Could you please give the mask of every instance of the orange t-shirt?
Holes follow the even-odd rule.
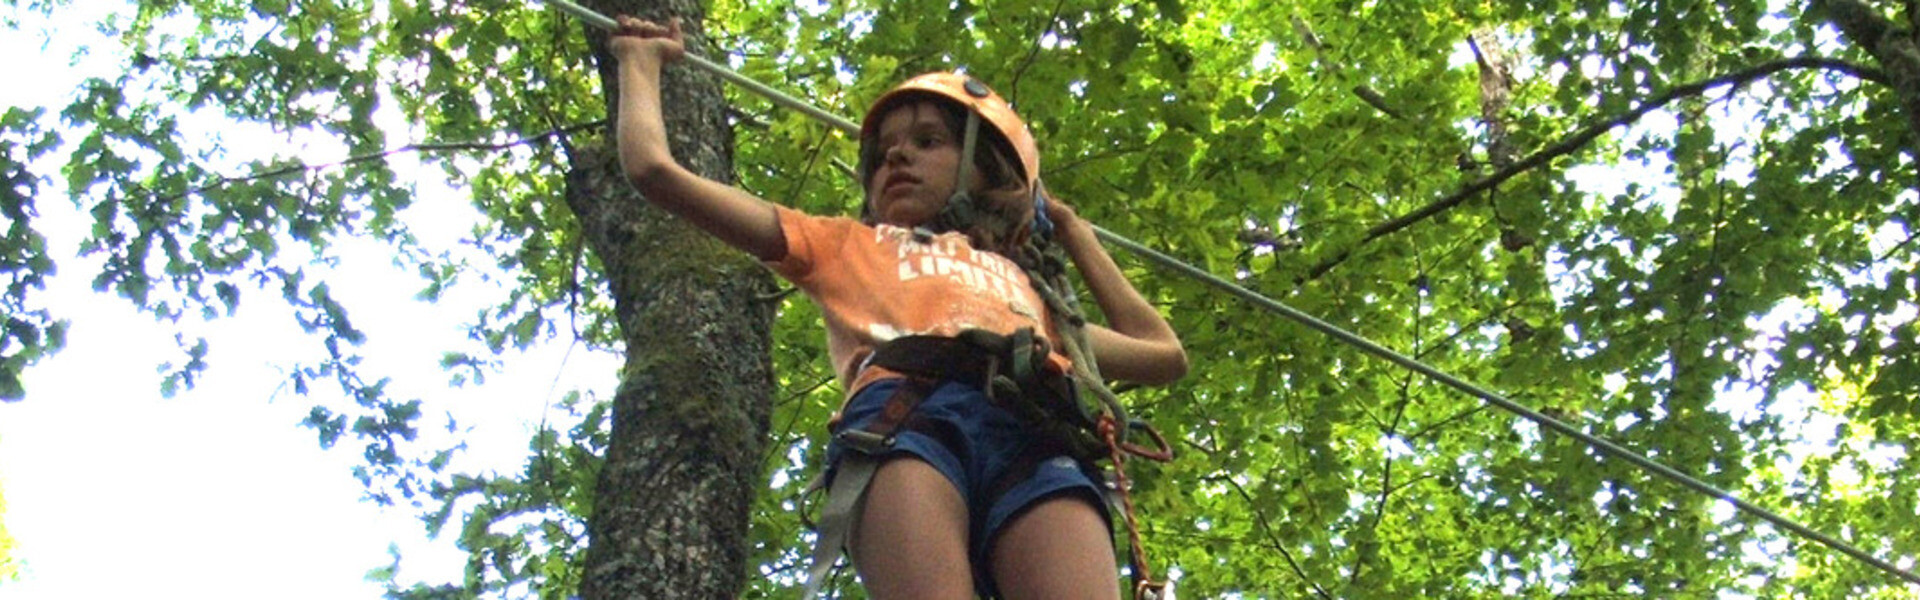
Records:
[[[1055,340],[1044,302],[1030,285],[1027,275],[1011,260],[997,253],[972,248],[966,236],[955,232],[936,234],[924,241],[916,240],[912,230],[885,224],[870,226],[846,217],[816,217],[786,207],[777,207],[778,218],[787,243],[787,256],[768,265],[810,297],[823,310],[832,364],[849,397],[867,384],[896,374],[877,368],[861,368],[878,345],[905,335],[953,336],[966,329],[981,329],[1005,335],[1028,326]],[[1049,359],[1063,373],[1069,365],[1057,351]]]

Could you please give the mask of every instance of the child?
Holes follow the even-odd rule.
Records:
[[[685,53],[679,28],[623,16],[611,47],[619,63],[618,144],[625,173],[648,200],[766,263],[823,307],[833,365],[849,393],[828,452],[838,466],[850,460],[871,459],[864,500],[853,512],[848,548],[861,579],[873,598],[971,598],[976,594],[1014,598],[1118,598],[1116,563],[1103,494],[1089,468],[1010,409],[1029,388],[1004,388],[988,382],[1011,363],[969,348],[961,339],[1016,339],[1023,330],[1054,341],[1047,304],[1013,260],[1033,232],[1039,157],[1028,130],[1006,104],[979,82],[948,72],[917,77],[883,96],[866,115],[861,132],[862,219],[815,217],[766,202],[744,191],[699,177],[676,163],[668,148],[660,104],[659,70]],[[1044,214],[1112,326],[1086,325],[1088,344],[1104,376],[1150,384],[1171,382],[1186,372],[1185,352],[1169,324],[1133,288],[1099,244],[1090,226],[1064,204],[1048,197]],[[1059,376],[1068,360],[1052,353],[1034,363]],[[971,197],[972,214],[957,214],[948,202],[960,191]],[[884,444],[859,444],[860,433],[878,433]]]

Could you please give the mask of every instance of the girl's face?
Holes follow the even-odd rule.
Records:
[[[915,227],[928,223],[943,209],[956,188],[955,183],[962,144],[944,111],[931,102],[920,101],[902,104],[890,110],[876,128],[875,143],[880,162],[867,184],[867,196],[877,222],[904,227]],[[969,180],[970,189],[978,187],[981,175],[978,169],[971,169]]]

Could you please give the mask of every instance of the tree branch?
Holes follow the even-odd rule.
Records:
[[[1381,484],[1371,521],[1367,528],[1368,537],[1357,545],[1349,580],[1349,589],[1357,587],[1367,560],[1378,553],[1378,529],[1384,520],[1384,515],[1391,493],[1397,489],[1392,480],[1394,460],[1390,451],[1383,449]],[[1399,426],[1404,420],[1406,409],[1411,401],[1410,389],[1416,374],[1408,370],[1400,383],[1394,413],[1384,430],[1382,438],[1390,440],[1397,435]],[[1414,347],[1418,349],[1421,339],[1421,317],[1424,301],[1414,303]],[[1371,543],[1371,549],[1363,545]]]
[[[1433,344],[1412,353],[1412,357],[1418,360],[1426,361],[1433,353],[1445,350],[1453,349],[1453,343],[1466,335],[1476,333],[1479,327],[1507,315],[1511,310],[1520,306],[1521,301],[1514,301],[1501,308],[1465,325]]]
[[[313,165],[300,163],[243,176],[223,177],[217,181],[162,198],[160,202],[171,202],[224,186],[289,176],[293,174],[331,169],[359,163],[385,160],[393,156],[413,152],[495,152],[521,146],[533,145],[555,138],[564,139],[566,134],[607,126],[609,120],[601,120],[560,128],[532,137],[505,142],[470,142],[414,143],[380,152],[353,156],[336,162]]]
[[[1132,146],[1122,147],[1093,154],[1086,155],[1045,170],[1050,173],[1058,174],[1075,170],[1089,163],[1145,152],[1150,149],[1151,145],[1144,144]]]
[[[761,459],[761,466],[770,465],[780,453],[790,449],[792,443],[785,441],[793,438],[792,434],[803,411],[795,409],[778,434],[771,439],[782,440],[782,443],[769,444]],[[837,376],[829,375],[812,384],[781,399],[774,402],[774,406],[783,406],[800,400],[835,381]]]
[[[1415,440],[1425,437],[1455,422],[1484,411],[1492,405],[1482,403],[1421,428],[1410,435],[1406,439]]]
[[[831,135],[822,135],[817,143],[813,144],[808,153],[806,162],[798,177],[793,178],[794,182],[787,193],[787,199],[782,203],[787,206],[795,206],[798,199],[812,179],[828,144],[833,139]]]
[[[1015,69],[1003,90],[1009,103],[1018,106],[1019,84],[1026,71],[1033,65],[1041,49],[1041,45],[1048,33],[1052,32],[1061,15],[1065,0],[1057,0],[1037,35],[1034,35],[1027,54]]]
[[[1907,116],[1909,128],[1920,136],[1920,42],[1916,42],[1913,31],[1900,29],[1878,9],[1859,0],[1814,0],[1809,7],[1809,13],[1822,13],[1854,44],[1864,49],[1878,61],[1890,80],[1880,82],[1894,89],[1895,95]],[[1905,2],[1910,22],[1914,21],[1914,2]]]
[[[1914,32],[1920,32],[1920,1],[1912,0],[1905,0],[1903,4],[1906,14],[1909,31],[1909,35],[1914,35]]]
[[[1255,508],[1253,512],[1260,525],[1262,532],[1268,539],[1268,544],[1280,554],[1297,576],[1314,590],[1317,596],[1326,600],[1330,600],[1334,597],[1323,588],[1307,574],[1283,544],[1277,539],[1272,530],[1271,525],[1263,512]],[[1246,489],[1231,477],[1217,477],[1216,480],[1223,480],[1233,487],[1245,502],[1251,507],[1257,504]]]
[[[1816,0],[1809,6],[1809,12],[1820,12],[1825,14],[1827,21],[1833,24],[1856,43],[1865,46],[1868,51],[1878,56],[1876,45],[1895,25],[1874,8],[1858,0]],[[1913,4],[1908,2],[1909,8]]]
[[[1875,260],[1876,263],[1884,262],[1893,256],[1906,250],[1913,245],[1916,240],[1916,234],[1910,233],[1905,240],[1894,246]]]
[[[1700,95],[1713,88],[1725,85],[1741,86],[1781,71],[1796,69],[1822,69],[1836,71],[1879,83],[1889,83],[1887,76],[1878,70],[1833,59],[1813,57],[1803,57],[1772,62],[1713,78],[1677,87],[1653,98],[1633,109],[1600,123],[1589,126],[1558,142],[1465,187],[1456,192],[1399,217],[1373,227],[1356,246],[1360,246],[1398,232],[1456,206],[1523,173],[1548,164],[1554,159],[1571,154],[1612,129],[1632,123],[1652,112],[1680,99]],[[1347,249],[1311,268],[1305,280],[1318,279],[1352,256],[1354,249]]]
[[[1330,58],[1321,39],[1312,30],[1306,21],[1296,14],[1290,17],[1291,23],[1297,35],[1315,51],[1317,61],[1333,75],[1337,78],[1344,79],[1345,73],[1341,66]],[[1403,113],[1393,108],[1381,93],[1363,83],[1354,85],[1350,91],[1367,104],[1384,114],[1397,120],[1405,120]]]
[[[1383,496],[1390,496],[1408,488],[1420,482],[1427,480],[1436,478],[1437,476],[1431,473],[1424,474],[1410,478],[1395,485],[1389,489],[1383,490]]]

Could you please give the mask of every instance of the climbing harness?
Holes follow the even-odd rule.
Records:
[[[802,597],[810,600],[816,597],[846,544],[855,518],[863,512],[867,490],[886,450],[893,446],[896,432],[937,382],[922,375],[910,375],[886,400],[879,415],[863,427],[844,430],[835,437],[849,449],[840,460],[827,492],[828,500],[816,525],[816,543],[810,561],[806,586]],[[822,479],[809,486],[810,493],[820,487]]]
[[[1581,441],[1603,454],[1624,461],[1707,496],[1729,503],[1740,511],[1788,531],[1814,541],[1910,583],[1920,584],[1920,575],[1879,558],[1845,542],[1743,500],[1702,481],[1604,439],[1586,433],[1566,423],[1293,308],[1093,224],[1089,224],[1099,240],[1122,247],[1158,265],[1200,281],[1261,308],[1321,332],[1383,360],[1418,373],[1551,430]],[[690,53],[684,55],[687,63],[761,95],[782,106],[799,111],[852,135],[861,129],[853,123]],[[567,0],[541,0],[600,28],[618,30],[616,21]],[[1088,390],[1110,407],[1117,404],[1103,385]],[[1084,354],[1084,339],[1066,344],[1070,359],[1075,351]],[[1075,359],[1076,372],[1087,368],[1088,363]],[[1058,295],[1042,291],[1051,306]],[[1030,188],[1039,196],[1041,188],[1036,180]],[[1071,287],[1054,288],[1064,290],[1070,297]],[[1036,209],[1045,199],[1036,197]],[[1085,381],[1083,371],[1075,378]],[[1116,440],[1121,434],[1116,424]]]
[[[1125,464],[1128,455],[1164,463],[1172,460],[1171,447],[1159,432],[1143,421],[1129,418],[1124,406],[1098,373],[1084,329],[1084,319],[1071,285],[1066,279],[1064,264],[1056,254],[1050,255],[1040,252],[1031,240],[1016,261],[1026,270],[1035,290],[1045,299],[1061,333],[1063,347],[1075,371],[1073,379],[1084,384],[1087,391],[1101,403],[1104,409],[1093,426],[1112,463],[1111,484],[1128,534],[1130,569],[1136,600],[1173,600],[1173,582],[1154,579],[1139,532],[1138,518],[1132,501],[1131,484],[1126,475]],[[1142,446],[1126,439],[1134,431],[1142,432],[1153,441],[1153,446]]]
[[[876,417],[861,426],[844,429],[834,437],[845,449],[831,472],[809,487],[809,496],[824,488],[828,499],[815,526],[817,535],[803,598],[815,598],[848,540],[854,519],[863,509],[866,489],[901,431],[913,430],[912,413],[942,381],[974,384],[994,403],[1039,432],[1039,440],[1084,465],[1111,459],[1113,467],[1110,499],[1126,520],[1136,598],[1170,599],[1167,582],[1152,579],[1140,534],[1123,463],[1129,456],[1161,461],[1172,459],[1164,437],[1142,422],[1117,419],[1111,412],[1096,414],[1077,400],[1076,381],[1049,368],[1049,344],[1028,327],[1009,335],[971,329],[956,336],[907,336],[881,345],[864,363],[862,368],[880,368],[903,375],[901,383],[889,393]],[[1126,430],[1144,431],[1154,441],[1151,447],[1123,441]]]

